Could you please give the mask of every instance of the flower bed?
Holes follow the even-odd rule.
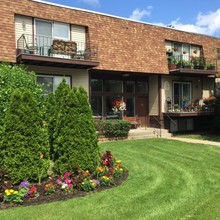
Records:
[[[39,204],[55,201],[68,199],[81,196],[85,196],[88,192],[95,191],[95,192],[106,189],[110,187],[114,187],[120,184],[127,178],[128,172],[124,166],[123,168],[121,161],[114,158],[110,151],[106,151],[106,153],[101,157],[102,159],[100,164],[92,174],[87,169],[86,171],[80,170],[76,167],[60,176],[56,177],[49,177],[40,184],[30,184],[28,180],[23,181],[18,185],[14,186],[9,184],[9,181],[5,184],[11,187],[6,187],[2,193],[0,209],[30,205]]]

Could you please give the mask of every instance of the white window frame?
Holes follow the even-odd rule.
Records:
[[[67,84],[71,87],[69,88],[72,88],[72,77],[69,75],[64,75],[66,76],[62,75],[51,75],[37,74],[37,78],[40,77],[51,78],[53,79],[53,83],[52,87],[53,85],[53,91],[51,92],[55,92],[55,91],[58,86],[58,83],[55,87],[54,80],[56,77],[61,77],[63,80],[63,78],[66,79]],[[47,95],[50,93],[46,93],[44,92],[45,95]],[[67,78],[69,79],[67,82]],[[63,81],[61,79],[61,81],[59,83]],[[37,82],[37,79],[36,80]]]

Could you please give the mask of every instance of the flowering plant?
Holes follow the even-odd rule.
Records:
[[[56,182],[59,186],[60,184],[61,189],[67,191],[71,191],[73,187],[72,181],[70,177],[71,176],[71,172],[67,172],[63,174],[63,177],[58,177],[58,178]]]
[[[121,111],[121,112],[125,110],[126,110],[126,104],[123,100],[117,99],[115,99],[112,104],[113,104],[113,109],[112,107],[113,112],[115,112],[116,113]]]
[[[55,186],[51,183],[49,183],[45,185],[44,191],[46,195],[53,194],[51,193],[55,192]]]
[[[210,104],[215,104],[216,98],[215,96],[211,96],[209,97],[204,99],[203,102],[203,103],[207,105]]]
[[[114,177],[110,176],[109,177],[104,175],[104,177],[103,175],[100,179],[101,181],[101,185],[104,186],[109,186],[113,184],[114,184],[113,178]]]
[[[27,194],[26,195],[26,196],[31,198],[35,198],[39,196],[39,193],[37,191],[37,186],[36,188],[33,184],[32,188],[31,186]]]
[[[6,202],[20,203],[23,202],[23,198],[22,200],[21,196],[17,190],[11,189],[6,189],[5,192],[3,200]]]
[[[81,184],[81,189],[84,191],[88,192],[93,190],[98,186],[100,185],[100,181],[95,179],[91,179],[85,178],[83,182]]]

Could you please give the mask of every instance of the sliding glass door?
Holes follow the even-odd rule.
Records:
[[[191,83],[189,82],[173,82],[173,100],[174,104],[181,108],[184,107],[185,102],[189,102],[191,99],[192,94],[191,89]]]
[[[48,49],[49,51],[51,44],[52,46],[52,40],[55,39],[69,40],[70,32],[70,28],[69,24],[60,23],[56,22],[45,21],[41,20],[35,20],[36,36],[36,42],[39,48],[40,55],[48,55]]]

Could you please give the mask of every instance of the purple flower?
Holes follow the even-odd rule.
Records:
[[[95,179],[92,180],[98,185],[100,185],[100,181]]]
[[[24,180],[24,181],[20,183],[20,186],[23,188],[29,187],[29,182],[26,180]]]

